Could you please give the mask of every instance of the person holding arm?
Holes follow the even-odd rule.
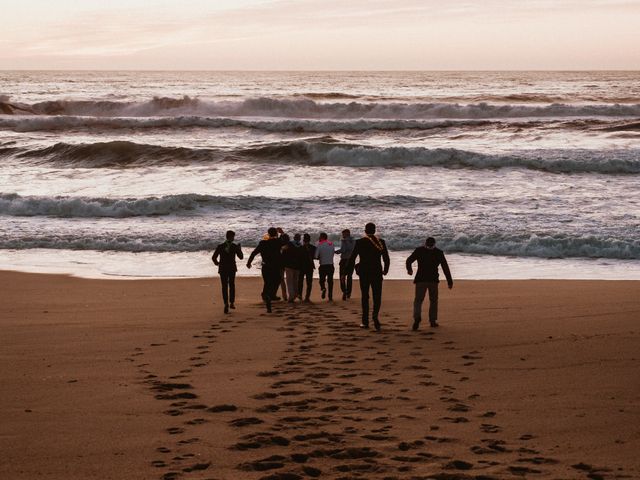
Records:
[[[448,288],[453,289],[453,281],[450,270],[443,251],[437,248],[435,239],[432,237],[428,237],[425,242],[424,246],[416,248],[412,254],[406,259],[406,267],[408,275],[413,275],[412,265],[416,260],[418,263],[418,269],[414,280],[415,288],[415,294],[413,312],[413,331],[418,330],[421,320],[421,314],[422,306],[427,290],[429,295],[429,320],[431,327],[439,327],[437,320],[438,314],[438,296],[439,274],[438,267],[441,266],[447,280]]]

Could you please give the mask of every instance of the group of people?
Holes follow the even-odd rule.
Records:
[[[250,255],[246,265],[250,269],[256,256],[260,254],[262,263],[261,270],[263,281],[262,299],[265,303],[267,312],[271,312],[273,301],[284,300],[292,303],[296,301],[309,302],[312,290],[314,270],[318,261],[319,284],[322,298],[333,302],[334,256],[340,255],[339,268],[340,287],[343,301],[351,297],[354,272],[358,275],[361,293],[362,313],[361,328],[369,328],[370,296],[372,300],[371,318],[376,332],[381,330],[379,315],[381,305],[383,277],[389,272],[390,258],[385,241],[377,236],[375,223],[368,223],[365,227],[365,236],[354,241],[349,229],[343,230],[340,245],[337,249],[324,232],[320,233],[318,243],[313,245],[309,234],[295,234],[292,238],[280,228],[271,227]],[[432,327],[437,327],[439,267],[443,269],[449,289],[453,288],[453,281],[444,253],[435,246],[435,238],[428,237],[424,246],[416,248],[406,261],[407,274],[413,275],[413,262],[419,263],[415,279],[415,295],[413,309],[413,330],[418,330],[421,320],[422,305],[428,291],[429,299],[429,322]],[[235,278],[237,270],[236,259],[244,259],[241,245],[234,242],[236,233],[227,230],[225,242],[218,245],[213,254],[212,259],[219,269],[225,313],[235,308]],[[277,295],[280,288],[282,297]]]

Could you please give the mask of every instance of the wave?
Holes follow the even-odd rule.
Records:
[[[136,198],[121,198],[57,196],[56,197],[22,196],[14,193],[8,194],[0,194],[0,215],[13,216],[44,216],[69,218],[78,217],[97,217],[120,218],[146,216],[159,216],[177,214],[189,214],[202,209],[213,210],[239,211],[272,210],[276,208],[288,211],[316,208],[327,202],[354,209],[367,208],[393,208],[440,205],[443,200],[401,195],[394,195],[375,197],[357,195],[333,197],[283,198],[259,196],[217,196],[194,194],[182,194]]]
[[[640,116],[640,103],[628,104],[617,103],[599,104],[579,104],[557,103],[545,105],[473,103],[423,102],[399,102],[395,101],[373,102],[352,101],[348,102],[320,102],[310,98],[286,98],[260,97],[241,100],[204,100],[187,96],[180,98],[157,97],[145,102],[138,102],[78,100],[64,100],[48,101],[31,104],[10,103],[7,99],[0,101],[0,111],[6,114],[63,115],[119,117],[135,117],[193,115],[202,116],[316,118],[346,119],[363,118],[396,119],[470,119],[548,117],[611,117]]]
[[[466,233],[450,234],[438,234],[438,246],[447,252],[503,256],[549,258],[599,258],[640,260],[640,241],[636,238],[625,239],[609,237],[598,237],[593,235],[577,236],[562,234],[528,234],[516,235],[507,233],[483,234],[470,234]],[[0,249],[32,249],[37,248],[137,252],[174,252],[209,251],[216,247],[218,240],[191,232],[187,234],[157,234],[153,236],[129,234],[124,233],[116,235],[96,234],[89,236],[80,236],[68,234],[53,234],[7,238],[0,237]],[[404,234],[392,234],[383,236],[391,250],[410,250],[423,243],[424,237]],[[241,231],[237,229],[237,239],[245,245],[253,246],[264,232],[258,229],[251,231]]]
[[[72,144],[61,142],[45,148],[16,152],[12,149],[4,154],[23,159],[33,158],[38,163],[50,163],[90,168],[125,167],[135,167],[151,165],[186,165],[223,161],[228,161],[315,166],[364,167],[409,167],[413,166],[476,169],[520,168],[553,173],[640,174],[640,150],[634,149],[618,150],[556,149],[515,151],[502,154],[489,154],[450,148],[402,147],[377,147],[366,145],[342,143],[328,136],[309,139],[271,143],[231,150],[160,146],[124,141],[99,142],[88,144]]]
[[[435,121],[413,120],[368,120],[364,119],[348,120],[311,120],[297,119],[275,120],[255,120],[224,117],[206,117],[190,116],[141,118],[125,117],[44,116],[21,117],[0,117],[0,128],[19,132],[81,130],[156,129],[205,128],[215,129],[239,127],[274,132],[320,133],[413,130],[425,130],[455,128],[479,128],[491,126],[504,126],[514,128],[522,128],[540,126],[540,122],[522,122],[506,124],[487,120],[455,120]]]

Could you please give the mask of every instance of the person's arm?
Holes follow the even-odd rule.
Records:
[[[441,266],[447,280],[448,287],[450,290],[453,286],[453,281],[451,273],[447,262],[444,253],[442,253],[441,262]]]
[[[221,250],[220,245],[218,245],[215,250],[212,256],[212,260],[213,262],[216,266],[220,264],[219,263],[218,258],[221,252]]]
[[[238,244],[236,246],[236,254],[239,259],[242,260],[244,257],[241,246],[242,245]]]
[[[251,265],[254,259],[257,254],[261,253],[261,248],[263,244],[263,241],[261,241],[258,245],[253,251],[250,256],[247,263],[247,268],[251,268]]]
[[[390,264],[390,259],[388,251],[385,243],[384,240],[381,240],[383,247],[382,255],[384,267],[383,271],[383,275],[387,275],[389,270]]]
[[[413,271],[412,266],[413,262],[415,262],[417,258],[417,249],[407,258],[406,263],[406,268],[408,275],[413,275]]]
[[[319,245],[315,247],[314,258],[315,259],[319,259],[320,257],[320,245]]]

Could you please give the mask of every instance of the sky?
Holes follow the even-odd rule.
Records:
[[[0,69],[219,70],[548,70],[640,69],[640,0],[222,0],[0,0],[3,19],[0,31]]]

